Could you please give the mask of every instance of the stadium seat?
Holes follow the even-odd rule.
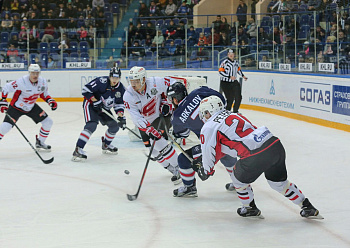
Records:
[[[48,58],[48,54],[46,53],[41,53],[39,57],[40,63],[41,63],[41,67],[46,68],[47,68]]]
[[[105,3],[104,8],[104,12],[110,12],[111,6],[109,3]]]
[[[79,61],[79,57],[78,53],[75,52],[70,54],[70,58],[69,61],[72,62],[78,62]]]
[[[7,42],[6,43],[9,41],[9,33],[7,32],[1,32],[1,43]]]
[[[182,44],[182,39],[175,39],[174,44],[175,42],[175,46],[181,46]]]
[[[41,42],[39,45],[39,52],[42,53],[48,53],[48,43],[46,42]]]
[[[79,44],[79,48],[81,53],[87,53],[89,49],[89,46],[87,41],[81,41]]]
[[[137,61],[136,65],[140,67],[144,67],[146,64],[146,62],[142,60],[138,61]]]
[[[164,26],[169,26],[170,24],[170,19],[165,19],[164,22]]]
[[[202,61],[201,64],[201,68],[212,68],[212,61],[210,60],[205,60],[207,61]]]
[[[120,10],[119,5],[118,3],[112,3],[111,8],[113,14],[115,15],[120,14]]]
[[[156,26],[160,27],[161,28],[164,24],[164,20],[162,19],[160,19],[156,21]]]
[[[129,68],[133,67],[137,65],[137,61],[131,60],[129,62],[129,67],[128,65]]]
[[[8,43],[0,43],[0,51],[6,51],[8,47]]]
[[[50,53],[58,53],[59,49],[58,48],[58,43],[56,42],[50,42],[49,45],[50,49]]]
[[[89,54],[88,53],[84,53],[82,52],[80,56],[81,61],[84,62],[88,62],[89,60]]]
[[[156,68],[156,62],[154,61],[146,61],[146,66],[145,64],[146,69],[151,69]]]
[[[173,18],[173,21],[175,25],[179,25],[179,18]]]
[[[106,12],[104,13],[106,20],[106,22],[111,25],[112,23],[113,25],[113,17],[111,12]]]
[[[167,68],[174,68],[174,61],[170,60],[164,60],[163,63],[162,67]]]
[[[77,53],[78,49],[78,42],[74,41],[71,41],[70,43],[70,47],[69,48],[72,53]]]

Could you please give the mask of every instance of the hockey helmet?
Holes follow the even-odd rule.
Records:
[[[28,66],[28,70],[29,74],[31,72],[39,72],[40,74],[41,69],[39,65],[37,64],[30,64],[29,68]]]
[[[187,90],[185,86],[182,82],[177,81],[168,87],[167,92],[167,98],[169,103],[173,103],[173,98],[174,98],[179,102],[183,100],[188,94]]]
[[[203,121],[205,122],[206,120],[205,116],[208,112],[209,113],[212,115],[216,114],[214,113],[220,112],[225,109],[224,105],[222,101],[218,96],[213,95],[202,99],[202,100],[199,106],[199,118]]]
[[[121,75],[121,71],[120,68],[116,66],[117,67],[112,67],[110,70],[109,77],[119,77],[120,79]]]
[[[141,86],[143,86],[143,78],[146,78],[147,76],[145,68],[143,67],[141,67],[135,66],[131,68],[129,72],[128,78],[129,82],[131,80],[135,80],[139,79],[141,83]]]

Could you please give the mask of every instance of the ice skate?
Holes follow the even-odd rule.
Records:
[[[37,150],[39,151],[43,151],[50,152],[51,150],[51,146],[46,144],[45,143],[40,141],[38,138],[38,136],[36,136],[36,145],[35,145]]]
[[[323,216],[320,215],[318,210],[312,205],[308,199],[309,198],[305,198],[302,204],[302,209],[300,213],[301,216],[310,219],[324,219]]]
[[[241,216],[243,217],[256,218],[264,219],[265,218],[261,215],[261,211],[256,207],[254,200],[251,203],[250,201],[249,207],[245,207],[245,206],[242,207],[237,209],[237,213]]]
[[[118,148],[113,146],[113,145],[110,144],[108,145],[105,144],[105,140],[103,136],[102,138],[102,153],[106,154],[110,154],[117,155],[118,153]]]
[[[84,150],[83,152],[83,149],[79,147],[76,147],[73,153],[73,156],[71,160],[75,162],[83,162],[87,159],[87,155],[86,154]]]
[[[181,183],[182,181],[180,174],[179,170],[178,172],[177,170],[176,174],[175,174],[171,177],[171,181],[175,184],[173,185],[177,185]]]
[[[174,190],[173,192],[173,196],[176,197],[182,197],[186,196],[191,197],[197,197],[197,190],[195,185],[194,184],[191,186],[183,186],[179,188]]]
[[[233,183],[227,183],[225,186],[226,190],[229,191],[235,191],[235,187],[234,187]]]

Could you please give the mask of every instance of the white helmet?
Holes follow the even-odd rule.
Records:
[[[213,115],[218,112],[220,112],[225,109],[225,107],[222,101],[218,96],[213,95],[202,99],[202,100],[199,106],[199,116],[201,120],[205,122],[206,121],[205,114],[209,112],[212,116]]]
[[[31,72],[40,72],[41,70],[39,65],[37,64],[30,64],[29,68],[28,66],[28,70],[29,74]]]
[[[134,80],[139,79],[141,83],[141,85],[142,87],[144,83],[143,82],[143,78],[145,78],[147,77],[145,68],[143,67],[142,67],[135,66],[131,68],[129,72],[128,79],[129,80]]]

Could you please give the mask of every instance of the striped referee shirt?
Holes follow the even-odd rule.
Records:
[[[230,82],[234,82],[234,80],[231,80],[230,77],[233,76],[237,78],[237,73],[241,76],[243,77],[244,75],[241,69],[237,60],[233,60],[233,61],[228,58],[221,63],[219,70],[220,78],[221,81]]]

